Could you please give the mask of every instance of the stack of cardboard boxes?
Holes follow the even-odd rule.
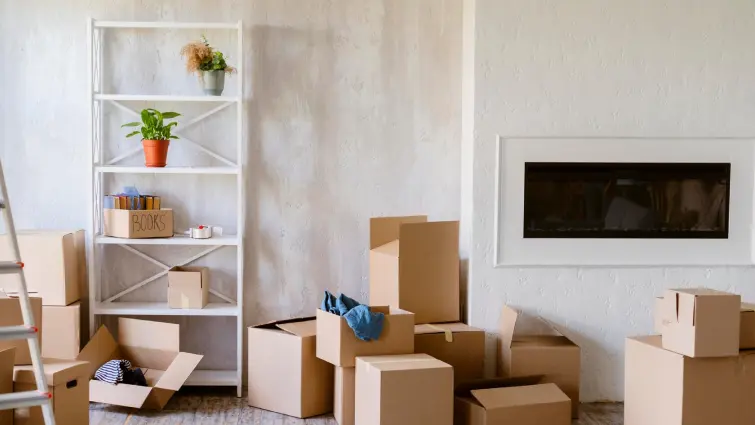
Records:
[[[740,295],[706,289],[679,289],[666,291],[663,298],[656,299],[655,324],[658,335],[628,338],[626,343],[625,398],[625,425],[755,424],[755,403],[751,403],[755,390],[755,338],[755,311],[751,305],[741,303]]]

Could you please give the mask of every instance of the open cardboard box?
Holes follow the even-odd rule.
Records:
[[[103,325],[78,355],[77,360],[89,362],[89,371],[90,401],[135,408],[143,408],[161,410],[167,403],[175,392],[179,390],[204,356],[195,354],[186,353],[179,351],[179,325],[126,318],[118,318],[119,329],[117,343],[107,328]],[[98,368],[109,360],[129,360],[133,366],[141,368],[148,383],[147,387],[123,384],[113,385],[93,379],[94,375]]]
[[[0,395],[9,394],[13,392],[13,379],[14,369],[15,347],[10,347],[8,348],[0,349]],[[13,425],[13,410],[0,410],[0,425]]]

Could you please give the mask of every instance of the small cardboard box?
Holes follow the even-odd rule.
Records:
[[[332,365],[316,358],[316,325],[313,317],[274,322],[248,328],[248,402],[250,406],[272,411],[295,417],[305,418],[331,412],[333,408],[334,369]]]
[[[205,267],[196,267],[182,266],[171,268],[168,273],[168,303],[170,308],[183,309],[202,309],[207,305],[209,296],[209,268]]]
[[[457,387],[456,392],[454,411],[454,425],[490,425],[505,424],[528,425],[571,425],[571,400],[554,384],[538,384],[540,377],[521,377],[523,378],[483,380],[467,384]]]
[[[145,238],[161,238],[173,236],[173,213],[172,209],[151,210],[136,210],[104,209],[104,235],[113,237],[134,239]]]
[[[480,329],[474,328],[462,323],[449,323],[447,324],[424,324],[415,326],[415,353],[425,353],[454,367],[454,381],[457,385],[463,382],[484,378],[485,340],[485,332]]]
[[[691,357],[718,357],[737,356],[739,352],[741,299],[739,295],[702,288],[667,290],[663,298],[661,315],[664,321],[662,328],[663,348]]]
[[[370,305],[387,305],[414,312],[416,324],[460,321],[459,248],[459,222],[427,222],[427,216],[415,216],[411,217],[396,217],[372,218],[370,222]]]
[[[334,414],[336,422],[340,425],[355,425],[355,368],[335,367]]]
[[[409,354],[405,355],[362,357],[357,358],[355,393],[355,423],[361,425],[416,425],[420,424],[445,425],[453,425],[453,370],[451,366],[425,354]]]
[[[80,424],[84,425],[89,423],[89,386],[87,373],[89,365],[85,362],[44,359],[43,366],[48,389],[52,394],[54,416],[57,424]],[[31,366],[17,366],[14,371],[14,392],[32,391],[37,389],[35,377]],[[40,407],[27,407],[14,410],[15,425],[46,425]]]
[[[13,375],[15,355],[15,348],[10,348],[0,349],[0,395],[5,394],[9,394],[13,392]],[[13,410],[0,410],[0,425],[13,425]]]
[[[28,290],[31,294],[41,297],[44,305],[56,305],[65,306],[80,300],[82,281],[86,279],[86,259],[84,243],[85,235],[84,230],[69,231],[61,230],[23,230],[18,232],[18,242]],[[18,277],[14,275],[0,275],[0,288],[4,289],[7,294],[14,295],[18,293]],[[7,260],[12,258],[9,239],[4,235],[0,244],[0,257]]]
[[[42,357],[52,359],[75,360],[80,351],[81,343],[81,307],[80,303],[76,303],[69,306],[42,306],[42,318],[43,322],[42,333],[42,339],[46,342],[41,346]]]
[[[580,347],[541,318],[536,318],[550,329],[552,335],[520,335],[515,333],[515,329],[520,313],[509,306],[504,306],[501,319],[501,343],[499,351],[499,371],[502,376],[509,377],[517,377],[537,375],[544,375],[543,383],[555,383],[572,401],[572,417],[576,419],[579,414],[579,403],[581,354]]]
[[[700,425],[705,424],[752,425],[755,421],[755,405],[752,401],[752,396],[755,392],[755,351],[741,351],[738,356],[718,358],[692,358],[664,349],[661,336],[645,336],[626,339],[625,368],[625,392],[624,425]]]
[[[317,357],[333,365],[343,367],[354,367],[356,363],[355,359],[359,356],[406,354],[414,352],[414,314],[400,309],[381,306],[369,307],[372,312],[385,313],[384,326],[379,339],[367,342],[358,339],[343,317],[318,309],[316,314],[317,320]]]
[[[106,327],[102,326],[82,350],[76,360],[89,362],[87,373],[89,380],[89,401],[135,408],[143,408],[161,410],[168,402],[174,393],[180,389],[202,359],[202,355],[186,353],[179,350],[179,325],[166,323],[124,318],[118,318],[118,341],[116,341]],[[113,385],[93,379],[96,370],[109,360],[129,360],[134,367],[141,368],[148,383],[147,387],[123,384]]]
[[[8,297],[0,291],[0,327],[13,326],[20,326],[24,325],[19,298]],[[31,364],[31,357],[28,345],[28,340],[0,340],[0,350],[11,348],[15,348],[15,365],[26,365]],[[42,306],[42,299],[37,297],[31,297],[30,302],[35,324],[39,331],[39,343],[43,345],[44,339],[43,335]]]

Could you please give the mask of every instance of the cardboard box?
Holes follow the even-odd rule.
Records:
[[[702,425],[706,424],[751,425],[755,422],[755,405],[752,401],[752,396],[755,392],[755,352],[745,351],[734,357],[704,358],[692,358],[664,349],[661,336],[645,336],[626,339],[625,386],[624,425]]]
[[[248,402],[251,406],[292,416],[303,418],[329,413],[333,408],[334,369],[332,365],[316,358],[316,325],[313,317],[269,323],[248,328]]]
[[[13,374],[15,355],[15,348],[10,348],[0,349],[0,394],[8,394],[13,392]],[[13,410],[0,410],[0,425],[13,425]]]
[[[88,364],[84,362],[44,359],[43,366],[49,392],[53,394],[53,408],[56,424],[89,424],[89,389],[87,372]],[[17,366],[14,371],[14,392],[32,391],[37,389],[35,377],[31,366]],[[31,407],[29,408],[18,408],[14,410],[15,425],[46,425],[40,407]]]
[[[454,367],[454,381],[457,385],[463,382],[484,378],[485,340],[485,332],[480,329],[474,328],[462,323],[449,323],[447,324],[424,324],[415,326],[415,353],[425,353]]]
[[[414,352],[414,314],[400,309],[380,306],[372,306],[371,311],[385,313],[383,330],[378,340],[368,341],[362,341],[356,337],[344,318],[318,309],[317,314],[317,357],[336,366],[345,367],[354,367],[356,363],[355,359],[359,356],[406,354]]]
[[[18,232],[18,240],[28,291],[32,294],[42,298],[44,305],[56,305],[65,306],[80,300],[81,281],[87,277],[80,275],[81,270],[86,270],[86,256],[81,254],[85,248],[81,246],[85,236],[84,230],[71,231],[57,230],[23,230]],[[14,275],[0,275],[0,288],[4,289],[7,294],[14,295],[18,293],[18,277]],[[5,234],[0,243],[0,258],[12,259],[10,243]]]
[[[179,325],[166,323],[124,318],[118,318],[119,329],[117,342],[105,326],[101,327],[77,357],[77,360],[89,362],[87,372],[89,379],[89,401],[135,408],[143,408],[161,410],[168,402],[174,393],[180,389],[202,359],[202,355],[186,353],[179,350]],[[93,379],[96,370],[109,360],[129,360],[133,366],[141,368],[148,383],[148,387],[121,384],[113,385]]]
[[[104,235],[113,237],[134,239],[145,238],[160,238],[173,236],[173,213],[172,209],[151,210],[134,210],[104,209]]]
[[[170,308],[183,309],[202,309],[207,305],[209,297],[209,268],[205,267],[195,267],[183,266],[171,268],[168,273],[168,303]]]
[[[664,321],[662,328],[663,348],[692,357],[718,357],[737,356],[739,351],[741,299],[739,295],[702,288],[667,290],[663,298],[661,315]]]
[[[0,291],[0,327],[13,326],[20,326],[24,325],[19,299],[12,297],[6,297]],[[24,365],[31,364],[31,357],[28,345],[28,340],[0,340],[0,350],[11,348],[15,348],[15,365]],[[39,331],[38,335],[40,344],[44,343],[43,332],[44,330],[42,318],[42,299],[37,297],[31,297],[30,302],[35,324]]]
[[[415,313],[416,324],[460,321],[459,248],[459,222],[427,222],[427,216],[372,218],[370,224],[370,305],[387,305]]]
[[[360,425],[416,425],[421,424],[444,425],[453,425],[453,370],[451,366],[425,354],[409,354],[405,355],[362,357],[357,358],[355,393],[355,422]]]
[[[334,414],[336,422],[340,425],[355,425],[355,380],[356,368],[335,367]]]
[[[580,369],[581,361],[580,347],[542,319],[538,318],[541,322],[549,327],[552,335],[520,335],[515,333],[515,329],[520,313],[509,306],[504,306],[501,321],[501,343],[499,351],[499,373],[506,377],[518,377],[536,375],[544,375],[543,383],[555,383],[572,401],[572,417],[576,419],[579,414]]]
[[[454,425],[492,425],[505,424],[528,425],[571,425],[571,400],[554,384],[538,384],[540,377],[522,377],[524,378],[484,380],[457,387],[454,408]]]
[[[76,303],[69,306],[42,306],[43,332],[42,337],[45,342],[41,347],[42,357],[54,359],[75,360],[80,351],[81,343],[81,308],[80,303]]]

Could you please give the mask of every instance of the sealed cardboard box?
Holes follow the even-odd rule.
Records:
[[[45,342],[41,347],[42,357],[46,358],[68,360],[75,360],[80,351],[81,343],[81,308],[80,303],[76,303],[69,306],[42,306],[42,318],[43,322],[42,333],[42,337]]]
[[[397,217],[371,218],[370,226],[370,305],[387,305],[415,313],[416,324],[447,322],[454,322],[460,319],[459,250],[459,225],[458,221],[448,222],[427,222],[427,216],[414,216],[410,217]]]
[[[462,323],[449,323],[445,324],[424,324],[415,326],[415,353],[425,353],[454,367],[454,381],[457,385],[463,382],[480,379],[484,377],[485,341],[485,334],[483,330],[471,327]]]
[[[317,357],[333,365],[343,367],[355,367],[357,356],[366,356],[414,353],[414,313],[390,307],[374,306],[369,310],[385,314],[383,330],[378,340],[364,341],[358,339],[343,317],[317,309]]]
[[[328,413],[333,410],[334,367],[316,357],[316,324],[313,317],[274,322],[248,328],[248,402],[250,406],[272,411],[295,417],[304,418]]]
[[[361,425],[416,425],[420,424],[453,425],[453,371],[451,366],[425,354],[409,354],[405,355],[361,357],[357,358],[355,393],[355,423]]]
[[[183,266],[171,268],[168,273],[168,303],[170,308],[183,309],[199,309],[203,308],[207,305],[209,296],[209,268],[205,267],[198,267]]]
[[[174,393],[180,389],[202,359],[202,355],[186,353],[179,350],[179,325],[166,323],[124,318],[118,318],[118,339],[117,343],[105,325],[101,327],[77,357],[77,360],[88,362],[87,376],[89,380],[89,401],[135,408],[143,408],[161,410],[168,402]],[[125,384],[115,385],[93,379],[95,371],[109,360],[129,360],[133,367],[141,368],[149,385],[145,387]]]
[[[4,349],[0,349],[0,395],[5,394],[9,394],[13,392],[13,374],[15,355],[15,348],[6,348]],[[0,410],[0,425],[13,425],[13,410]]]
[[[24,325],[19,299],[6,296],[0,291],[0,327],[13,326],[20,326]],[[15,365],[24,365],[31,364],[31,357],[27,340],[0,340],[0,350],[11,348],[15,348]],[[31,297],[30,302],[35,324],[39,331],[38,335],[40,344],[44,343],[43,334],[44,330],[42,318],[42,298]]]
[[[661,335],[627,338],[625,361],[625,386],[624,425],[701,425],[705,424],[750,425],[755,423],[755,405],[752,401],[752,396],[755,392],[755,352],[743,351],[734,357],[704,358],[692,358],[664,349]]]
[[[577,419],[579,412],[579,403],[581,354],[579,346],[542,319],[537,319],[550,328],[551,335],[521,335],[514,332],[520,313],[509,306],[504,306],[501,321],[501,344],[499,348],[499,371],[502,376],[509,377],[518,377],[536,375],[544,375],[543,383],[554,383],[572,400],[572,417]]]
[[[340,425],[355,425],[355,368],[335,367],[334,411],[334,415],[336,422]]]
[[[57,424],[80,424],[84,425],[89,423],[89,389],[87,371],[89,365],[85,362],[44,359],[43,366],[48,389],[52,394],[54,416]],[[14,371],[14,392],[32,391],[37,389],[34,373],[31,366],[17,366]],[[46,425],[40,407],[16,408],[14,412],[15,425]]]
[[[28,291],[32,294],[42,298],[44,305],[56,305],[65,306],[80,300],[81,281],[87,277],[80,275],[81,271],[86,269],[86,259],[83,246],[84,230],[71,231],[59,230],[23,230],[18,232],[18,240],[21,257],[24,264],[24,270]],[[0,275],[0,287],[7,293],[11,295],[17,294],[18,277],[14,275]],[[0,258],[8,259],[12,258],[9,240],[4,235],[0,244]]]
[[[173,213],[172,209],[149,210],[136,210],[104,209],[104,235],[113,237],[134,239],[145,238],[152,238],[173,237]]]
[[[667,290],[664,295],[661,314],[664,321],[662,328],[663,348],[691,357],[718,357],[737,356],[739,351],[741,299],[739,295],[702,288]]]
[[[571,425],[571,401],[555,384],[537,384],[539,377],[522,377],[524,378],[485,380],[467,384],[457,387],[454,408],[454,425],[492,425],[505,424],[528,425]]]

